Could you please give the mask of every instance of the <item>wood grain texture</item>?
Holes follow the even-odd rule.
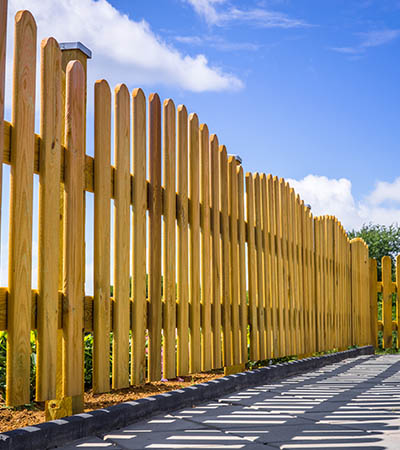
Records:
[[[94,195],[94,302],[94,331],[93,354],[93,393],[99,393],[110,391],[110,379],[109,375],[110,355],[110,305],[108,300],[110,296],[110,212],[111,188],[111,92],[108,84],[104,79],[95,82],[94,91],[95,108],[94,112],[95,130],[94,141],[95,157],[94,172],[95,176]]]
[[[265,324],[264,320],[265,306],[264,272],[263,267],[263,254],[262,231],[262,214],[261,191],[260,177],[258,173],[253,175],[254,185],[255,228],[255,235],[256,257],[257,264],[256,268],[257,278],[257,302],[258,324],[258,333],[259,345],[260,359],[266,359]]]
[[[246,236],[245,215],[244,206],[245,197],[244,188],[244,175],[242,166],[237,167],[238,199],[238,233],[239,255],[239,279],[240,283],[239,288],[240,314],[240,329],[241,363],[247,362],[249,357],[248,352],[247,332],[248,328],[248,310],[247,297],[246,274],[247,269],[246,264],[246,250],[245,246]]]
[[[284,298],[286,294],[284,274],[284,268],[282,252],[282,226],[281,201],[280,182],[277,177],[273,177],[273,183],[276,200],[275,204],[276,230],[276,237],[277,247],[276,251],[277,255],[277,270],[278,278],[277,282],[278,286],[278,298],[277,296],[278,304],[279,330],[279,342],[280,354],[281,356],[286,355],[285,327],[284,308]]]
[[[288,231],[289,237],[289,261],[291,285],[290,299],[291,307],[291,331],[292,353],[295,354],[301,354],[303,353],[299,347],[299,341],[301,338],[301,333],[299,329],[298,308],[297,302],[298,296],[297,261],[295,249],[296,244],[295,239],[296,239],[295,220],[295,200],[294,191],[288,184],[289,225]]]
[[[237,165],[235,156],[228,157],[228,180],[229,192],[228,190],[230,243],[230,293],[232,313],[232,342],[233,366],[241,363],[240,350],[239,311],[239,285],[240,281],[239,274],[238,232],[238,203],[237,180]]]
[[[146,100],[142,89],[135,89],[132,94],[132,143],[133,177],[132,197],[133,201],[132,234],[132,291],[133,297],[132,320],[132,347],[131,384],[144,384],[146,375],[146,339],[147,317],[146,286],[146,274],[147,270],[146,259],[147,242],[146,233],[147,193],[146,168]]]
[[[266,358],[272,358],[272,326],[271,328],[272,320],[272,286],[270,268],[271,270],[271,243],[268,225],[269,215],[267,193],[267,179],[265,174],[261,174],[260,180],[261,186],[262,216],[262,224],[263,222],[262,231],[263,253],[264,283],[265,283],[265,304],[264,323],[266,339]]]
[[[161,339],[162,317],[161,288],[161,225],[162,203],[161,176],[161,104],[158,94],[151,94],[149,98],[149,173],[150,177],[149,182],[149,240],[148,249],[149,271],[149,295],[150,307],[149,311],[150,315],[149,320],[149,340],[148,377],[149,381],[158,381],[161,377]]]
[[[6,405],[17,405],[29,403],[30,369],[30,338],[31,294],[32,220],[33,178],[35,102],[36,44],[36,24],[30,12],[26,11],[19,11],[15,18],[13,84],[12,113],[13,135],[11,157],[10,196],[9,275],[8,328],[7,350]]]
[[[316,332],[315,311],[316,299],[315,276],[315,259],[314,232],[313,228],[314,222],[313,216],[308,207],[306,211],[307,223],[307,241],[309,260],[309,274],[307,282],[309,287],[310,297],[310,310],[308,314],[311,332],[310,347],[311,349],[316,348]]]
[[[190,372],[194,373],[201,370],[201,358],[200,319],[201,315],[200,310],[200,170],[199,123],[197,114],[190,114],[189,119],[189,178],[190,200],[189,204],[190,242],[190,262],[189,283],[190,305],[189,319],[190,327]]]
[[[114,195],[114,284],[113,288],[114,306],[113,316],[114,326],[112,349],[113,353],[112,364],[112,388],[117,389],[129,387],[129,345],[130,315],[130,207],[131,194],[130,173],[130,96],[128,88],[121,83],[114,89],[114,158],[115,162]],[[140,255],[144,258],[140,264],[145,267],[145,252]],[[137,322],[143,324],[142,316]],[[135,203],[135,211],[138,204]]]
[[[232,365],[232,346],[231,323],[231,308],[230,285],[230,275],[229,222],[228,186],[228,163],[227,154],[225,146],[220,146],[220,180],[221,190],[220,194],[221,210],[221,247],[222,269],[222,305],[223,309],[222,320],[223,348],[223,363],[226,368]]]
[[[36,388],[36,401],[43,401],[56,398],[57,348],[58,308],[58,291],[59,275],[58,271],[60,256],[59,242],[60,238],[59,221],[60,199],[61,139],[62,119],[62,91],[61,52],[57,42],[52,37],[41,42],[41,105],[40,132],[41,136],[39,200],[39,228],[38,291],[39,289],[37,320],[37,365]]]
[[[177,223],[178,231],[177,254],[177,295],[178,303],[177,326],[177,372],[178,376],[186,376],[189,372],[189,280],[188,225],[189,221],[188,200],[188,114],[185,106],[179,105],[177,112],[177,184]]]
[[[210,161],[209,132],[206,124],[201,124],[199,136],[200,154],[200,204],[201,212],[200,216],[201,220],[201,302],[202,306],[201,315],[201,325],[202,371],[210,370],[212,366],[211,304],[212,290],[212,278],[210,269],[211,251],[210,193]]]
[[[212,175],[211,180],[212,234],[212,300],[212,317],[213,347],[213,367],[218,368],[222,367],[222,344],[221,321],[221,244],[220,205],[220,158],[218,140],[217,135],[212,135],[210,139],[211,167],[211,171]]]
[[[63,349],[64,396],[76,396],[83,393],[83,354],[84,270],[84,160],[85,73],[82,66],[77,60],[68,64],[66,72],[66,99],[65,142],[66,146],[65,163],[64,247],[64,288],[63,317],[63,330],[64,334]]]
[[[175,260],[176,230],[176,190],[175,186],[176,170],[176,130],[175,107],[173,101],[169,99],[164,101],[163,126],[163,176],[164,190],[163,243],[164,247],[163,252],[163,297],[165,309],[165,314],[163,320],[164,342],[163,361],[164,359],[163,372],[163,378],[176,378],[176,372],[176,273]]]
[[[295,199],[295,212],[294,216],[295,224],[295,247],[296,269],[296,274],[298,282],[296,291],[297,299],[296,303],[298,322],[299,329],[298,338],[299,354],[306,354],[305,341],[305,332],[304,319],[310,312],[315,313],[315,305],[312,305],[310,310],[310,302],[307,302],[309,307],[307,312],[303,306],[304,302],[308,300],[303,297],[303,273],[302,269],[303,265],[302,240],[301,223],[301,212],[302,206],[300,201],[300,197],[296,194]]]
[[[8,0],[0,0],[0,143],[2,144],[4,141],[4,114],[5,92],[5,78],[6,48],[7,26],[7,18]],[[0,226],[1,224],[1,220],[2,188],[2,164],[0,164]],[[4,161],[3,160],[4,147],[0,144],[0,162]]]
[[[266,188],[268,220],[268,233],[270,236],[270,248],[269,271],[271,306],[271,318],[272,340],[272,345],[273,357],[275,358],[280,356],[279,340],[279,324],[278,320],[279,316],[278,306],[277,261],[276,245],[277,239],[275,207],[276,209],[276,197],[273,183],[273,179],[271,175],[267,175]]]

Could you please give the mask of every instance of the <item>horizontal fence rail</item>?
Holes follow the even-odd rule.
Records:
[[[35,134],[36,23],[28,10],[16,15],[12,112],[11,123],[4,121],[3,163],[11,166],[9,267],[9,285],[0,289],[0,330],[7,330],[7,405],[29,403],[31,347],[30,341],[33,330],[37,348],[36,373],[36,401],[71,398],[74,412],[80,410],[84,385],[84,335],[93,334],[93,389],[96,393],[222,367],[239,370],[247,362],[370,344],[376,341],[376,288],[381,285],[384,299],[384,345],[389,345],[392,323],[388,305],[393,286],[384,265],[384,280],[377,285],[373,263],[368,260],[368,248],[360,238],[350,241],[339,221],[333,216],[316,217],[284,179],[257,173],[244,173],[241,165],[198,118],[169,99],[162,104],[156,93],[147,98],[139,88],[130,93],[125,85],[118,85],[113,93],[105,79],[94,83],[94,157],[86,155],[86,58],[77,50],[62,51],[53,38],[41,42],[40,81],[40,134]],[[85,192],[94,193],[93,228],[93,296],[85,295],[85,240]],[[38,290],[32,290],[33,174],[39,174],[39,233]],[[0,41],[0,80],[3,102],[5,53],[4,42]],[[5,11],[3,6],[1,38],[5,39]]]

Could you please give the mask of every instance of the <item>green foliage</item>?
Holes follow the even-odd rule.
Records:
[[[358,237],[362,238],[365,241],[369,248],[369,257],[377,259],[378,269],[378,276],[381,277],[381,260],[383,256],[389,255],[392,260],[392,274],[394,277],[395,269],[395,259],[398,254],[400,254],[400,226],[396,224],[393,224],[389,226],[373,224],[364,224],[361,229],[357,231],[353,230],[348,233],[349,238],[352,239]]]
[[[6,363],[7,341],[7,332],[3,330],[0,334],[0,393],[4,400],[5,399],[6,379]],[[35,396],[36,370],[36,332],[31,330],[30,341],[31,348],[30,367],[30,398],[32,402]]]

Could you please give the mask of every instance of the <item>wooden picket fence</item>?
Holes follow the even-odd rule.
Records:
[[[86,94],[85,59],[82,54],[63,52],[53,37],[41,42],[40,135],[35,135],[36,24],[29,11],[16,14],[11,124],[5,121],[0,136],[2,162],[11,166],[9,257],[9,285],[0,289],[0,330],[7,330],[7,368],[6,399],[8,406],[29,403],[31,330],[37,330],[36,401],[83,396],[83,333],[93,333],[93,391],[98,393],[137,384],[218,368],[239,368],[248,361],[311,353],[373,343],[374,318],[371,314],[371,283],[368,249],[361,239],[350,241],[339,221],[332,216],[315,217],[285,180],[257,173],[244,175],[243,168],[194,113],[189,115],[184,105],[176,108],[172,100],[161,103],[157,93],[147,99],[140,88],[130,93],[125,85],[117,85],[113,96],[106,80],[97,81],[94,87],[95,136],[93,158],[85,154]],[[94,193],[94,297],[85,296],[85,192]],[[32,290],[32,261],[33,179],[35,173],[40,178],[38,290]],[[7,1],[0,0],[0,109],[3,120],[6,19]],[[114,162],[111,166],[112,109],[114,113]],[[111,244],[111,208],[113,199],[114,240]],[[113,295],[110,299],[110,270],[114,271]],[[110,359],[112,355],[112,372],[110,384]],[[115,253],[111,268],[110,251]]]
[[[400,318],[400,255],[397,255],[394,269],[392,272],[392,261],[390,256],[384,256],[381,261],[381,280],[378,282],[377,261],[370,259],[371,266],[370,273],[371,299],[371,313],[372,317],[377,318],[373,321],[372,336],[372,345],[382,347],[383,349],[400,348],[399,330]]]

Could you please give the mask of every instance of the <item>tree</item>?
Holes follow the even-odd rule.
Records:
[[[369,223],[362,226],[360,230],[357,231],[353,230],[347,233],[350,239],[358,237],[362,238],[365,241],[369,248],[369,256],[377,260],[379,276],[381,272],[381,260],[383,256],[389,255],[392,260],[392,273],[394,273],[395,261],[397,255],[400,254],[400,227],[396,223],[389,226]]]

